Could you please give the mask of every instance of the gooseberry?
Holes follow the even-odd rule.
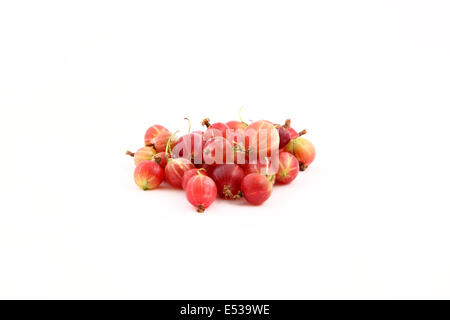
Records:
[[[295,139],[290,141],[284,148],[284,152],[285,151],[289,152],[295,156],[300,164],[300,170],[303,171],[314,161],[315,157],[315,148],[313,144],[308,140],[300,136]],[[300,133],[306,132],[305,130]]]
[[[215,183],[211,178],[200,173],[190,178],[186,186],[186,196],[189,202],[196,208],[197,208],[197,212],[201,213],[213,203],[216,198],[217,192],[217,188]]]
[[[156,153],[155,149],[152,147],[148,146],[139,149],[134,153],[130,151],[126,151],[126,154],[132,157],[134,157],[134,161],[135,165],[137,165],[141,162],[145,160],[152,160]]]
[[[135,182],[140,188],[144,190],[153,189],[157,188],[162,182],[164,179],[164,174],[163,170],[156,162],[148,160],[144,160],[139,163],[136,167],[134,173],[134,178]]]
[[[278,171],[276,175],[276,183],[287,184],[294,180],[298,174],[299,170],[299,165],[298,161],[295,156],[290,153],[286,152],[281,152],[279,155],[279,166]]]
[[[262,157],[271,156],[271,154],[279,149],[279,142],[280,140],[278,132],[275,127],[271,122],[265,120],[262,120],[251,123],[245,130],[245,135],[248,140],[248,151],[250,155]]]
[[[241,188],[244,197],[250,204],[255,205],[259,205],[266,201],[270,196],[272,192],[273,186],[273,181],[270,180],[273,179],[273,176],[270,178],[264,175],[257,173],[252,173],[247,175],[242,179]]]
[[[241,182],[244,176],[244,170],[239,166],[235,164],[224,164],[216,166],[212,172],[211,177],[216,184],[218,191],[219,196],[226,199],[237,199],[241,197]]]

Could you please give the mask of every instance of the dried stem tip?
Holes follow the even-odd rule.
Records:
[[[235,195],[232,193],[230,187],[227,185],[226,184],[223,188],[223,194],[225,199],[231,199],[235,200],[236,199],[240,199],[242,195],[241,196],[241,192],[239,192]]]
[[[211,126],[210,121],[210,119],[209,118],[205,118],[201,123],[201,125],[203,125],[207,127],[208,128]]]
[[[307,133],[306,129],[304,129],[298,133],[299,135],[300,136],[301,136]]]
[[[284,122],[286,123],[282,126],[285,128],[290,128],[291,122],[291,121],[292,120],[288,119]]]
[[[126,153],[126,155],[128,155],[132,157],[134,157],[135,153],[132,152],[127,150]]]
[[[204,206],[200,204],[200,205],[197,206],[197,212],[202,213],[206,210],[205,209]]]
[[[162,159],[160,155],[156,155],[152,157],[154,158],[153,159],[156,163],[161,164]]]

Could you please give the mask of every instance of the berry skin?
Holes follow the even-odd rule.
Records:
[[[218,191],[219,196],[226,199],[237,199],[241,197],[241,182],[244,176],[244,170],[239,166],[235,164],[224,164],[222,165],[218,165],[213,171],[211,177],[216,184]]]
[[[203,137],[204,136],[204,132],[202,131],[193,131],[190,133],[195,134],[199,134]]]
[[[273,169],[270,162],[269,161],[269,165],[266,163],[258,162],[256,163],[248,163],[243,166],[244,171],[246,176],[247,175],[251,173],[256,173],[264,175],[272,175],[276,174],[276,170]]]
[[[234,154],[233,147],[230,141],[227,140],[221,136],[216,136],[207,141],[204,146],[203,151],[203,159],[205,164],[215,165],[219,164],[230,163],[234,163]]]
[[[251,163],[253,164],[247,163],[241,166],[244,170],[245,175],[251,174],[252,173],[256,173],[263,174],[263,173],[265,169],[266,165],[260,162],[256,163]]]
[[[152,160],[156,153],[155,149],[152,147],[143,147],[139,149],[134,153],[127,151],[126,154],[131,156],[134,157],[134,162],[136,166],[141,162],[145,160]]]
[[[278,171],[276,175],[276,182],[282,184],[287,184],[294,180],[298,174],[299,170],[298,160],[291,153],[285,152],[281,152],[279,155],[279,167]]]
[[[295,139],[290,141],[284,148],[284,151],[290,152],[292,154],[296,157],[300,164],[300,170],[303,171],[314,161],[316,152],[313,144],[308,140],[300,136]]]
[[[290,139],[292,140],[297,138],[298,136],[299,138],[299,133],[294,129],[291,127],[290,127],[287,129],[290,135]]]
[[[186,189],[187,184],[190,179],[198,174],[207,175],[206,169],[201,169],[195,168],[186,171],[183,176],[182,187],[184,189]]]
[[[134,177],[135,182],[141,189],[145,190],[149,190],[157,188],[161,184],[164,179],[164,173],[162,168],[154,161],[144,160],[139,163],[135,168]]]
[[[267,200],[270,196],[272,192],[273,186],[273,182],[267,177],[263,175],[256,173],[252,173],[247,175],[242,179],[241,188],[244,197],[250,204],[255,205],[260,205]]]
[[[170,159],[165,168],[165,173],[166,181],[171,185],[176,188],[182,189],[183,176],[185,172],[196,167],[188,160],[184,158],[177,158],[175,159]]]
[[[247,124],[241,121],[230,121],[226,123],[226,124],[230,130],[234,132],[239,131],[240,131],[243,133],[245,129],[247,126]]]
[[[279,144],[280,140],[279,136],[278,131],[272,123],[268,121],[264,120],[260,120],[252,123],[245,129],[246,143],[248,138],[248,153],[259,155],[261,157],[271,156],[272,152],[276,152],[279,148]]]
[[[289,131],[281,126],[279,128],[278,126],[278,131],[280,139],[279,148],[280,149],[282,149],[291,139]]]
[[[207,176],[200,174],[198,174],[189,180],[186,186],[186,196],[188,200],[193,206],[197,208],[197,212],[201,213],[213,203],[216,198],[217,193],[217,189],[216,185],[212,179]]]

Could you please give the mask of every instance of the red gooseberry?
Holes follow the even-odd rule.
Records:
[[[144,138],[146,146],[151,144],[153,139],[161,133],[164,132],[169,132],[169,130],[161,125],[154,125],[150,127],[146,130],[145,136]]]
[[[185,171],[196,168],[188,159],[182,158],[178,158],[174,159],[169,157],[167,164],[165,168],[165,173],[166,181],[171,185],[176,188],[182,188],[183,176]]]
[[[185,158],[175,158],[171,157],[172,155],[172,150],[169,141],[166,146],[166,151],[165,151],[167,163],[165,167],[165,173],[166,181],[171,185],[176,188],[182,188],[183,176],[185,171],[196,168],[191,162],[191,161]],[[173,135],[177,134],[175,132]]]
[[[308,140],[300,136],[295,139],[290,141],[284,148],[284,152],[285,151],[289,152],[295,156],[300,164],[300,170],[303,171],[314,161],[316,152],[313,144]],[[300,133],[306,132],[305,130]]]
[[[244,197],[250,204],[255,205],[259,205],[266,201],[270,196],[272,192],[273,186],[273,181],[270,181],[273,177],[270,177],[256,173],[252,173],[247,175],[242,179],[241,188]]]
[[[171,141],[171,147],[175,146],[176,140],[175,138],[174,140],[170,131],[164,127],[160,125],[154,125],[147,129],[144,139],[146,146],[153,146],[157,152],[164,151],[167,144],[170,139]]]
[[[181,136],[178,140],[172,151],[172,158],[178,158],[182,157],[188,159],[192,162],[196,164],[202,164],[202,155],[203,147],[204,143],[203,132],[199,131],[195,131],[191,133],[191,121],[187,118],[185,118],[189,124],[188,134]]]
[[[154,161],[144,160],[139,163],[136,167],[134,173],[134,178],[135,182],[140,188],[144,190],[153,189],[157,188],[162,182],[164,179],[164,173],[162,168]]]
[[[245,130],[245,135],[248,140],[248,149],[247,149],[250,154],[258,155],[261,157],[271,156],[272,152],[276,152],[279,148],[279,142],[280,140],[278,132],[274,125],[270,122],[265,120],[261,120],[251,123]]]
[[[223,164],[217,166],[213,171],[211,177],[216,184],[218,191],[219,196],[226,199],[237,199],[241,197],[241,182],[244,176],[244,170],[239,166],[235,164]]]
[[[168,132],[163,132],[153,139],[153,143],[150,145],[155,148],[156,152],[160,152],[165,151],[166,146],[170,143],[170,147],[173,148],[176,144],[177,140],[175,136],[172,133]]]
[[[143,147],[139,149],[134,153],[130,151],[126,151],[126,154],[132,157],[134,157],[134,161],[135,165],[137,165],[141,162],[145,160],[152,160],[156,153],[155,149],[152,147],[148,147],[150,146],[146,147]]]
[[[189,202],[196,208],[197,208],[197,212],[202,212],[211,205],[214,201],[216,197],[217,193],[217,188],[215,183],[211,178],[200,173],[190,178],[186,186],[186,196]]]
[[[291,153],[285,152],[281,152],[279,155],[279,166],[278,171],[276,175],[276,182],[282,184],[287,184],[294,180],[298,174],[299,170],[299,166],[298,161]]]

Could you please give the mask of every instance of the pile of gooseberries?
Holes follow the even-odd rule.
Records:
[[[260,205],[270,198],[274,184],[288,184],[296,178],[300,171],[305,171],[315,158],[315,149],[312,143],[304,137],[306,130],[299,132],[292,128],[289,119],[282,125],[265,120],[256,121],[249,124],[241,120],[235,121],[210,123],[210,119],[204,119],[201,123],[206,130],[190,132],[191,124],[189,120],[189,133],[176,138],[178,131],[173,133],[161,125],[154,125],[147,129],[144,138],[144,146],[134,152],[127,151],[126,154],[133,157],[135,165],[134,178],[136,185],[143,190],[156,189],[164,180],[173,187],[184,190],[187,200],[200,212],[204,212],[215,200],[217,196],[224,199],[235,201],[244,198],[250,205]]]

